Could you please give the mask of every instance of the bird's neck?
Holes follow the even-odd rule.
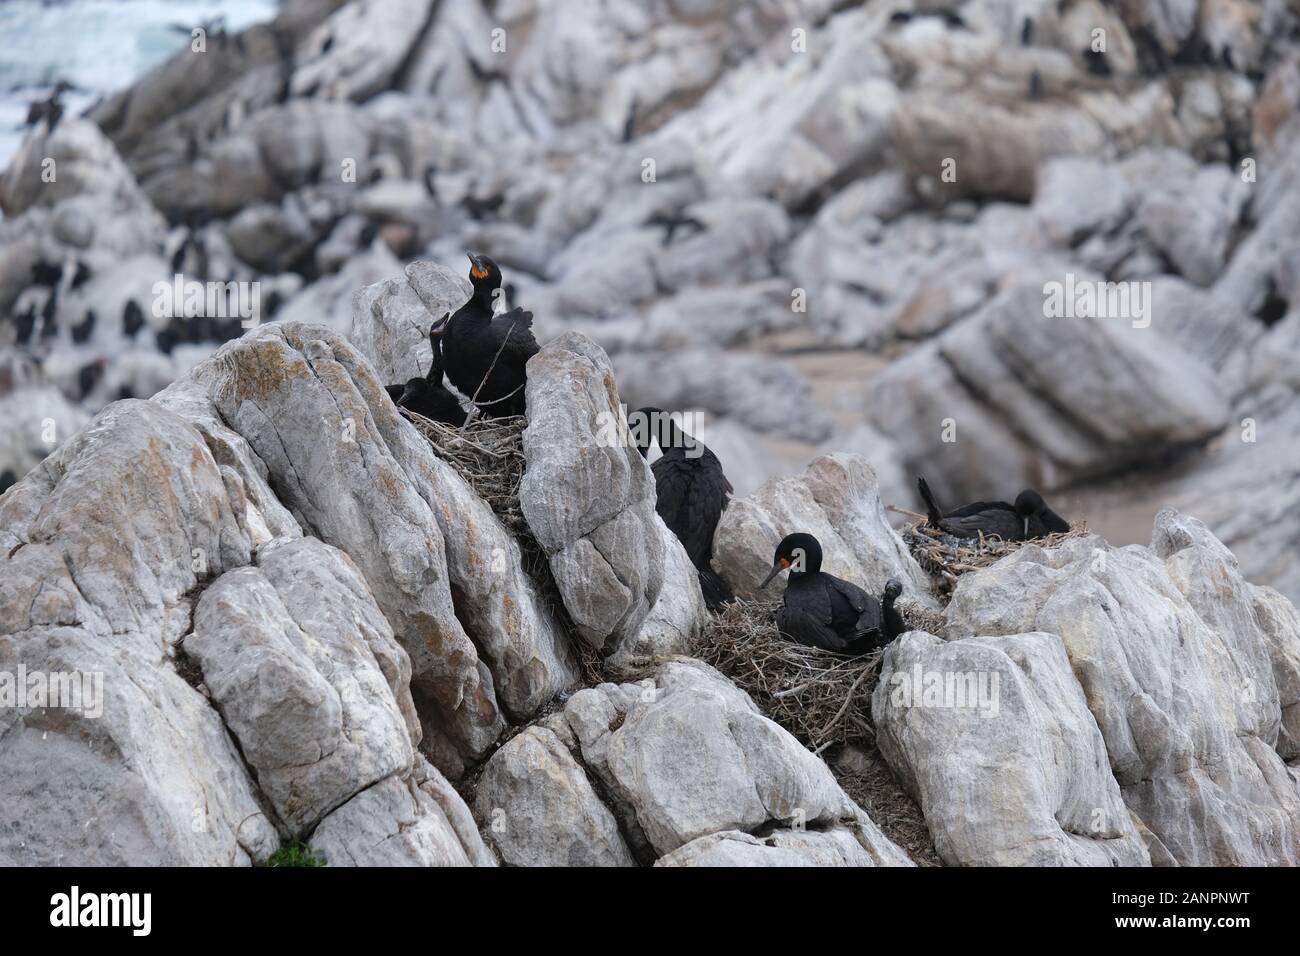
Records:
[[[489,316],[493,313],[494,303],[494,297],[499,285],[491,286],[485,284],[483,285],[475,286],[472,298],[472,301],[479,307],[480,311],[484,312]]]

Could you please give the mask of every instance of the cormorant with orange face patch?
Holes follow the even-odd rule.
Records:
[[[857,655],[885,646],[907,628],[893,604],[903,588],[896,579],[888,580],[880,602],[856,585],[821,570],[823,555],[819,541],[812,534],[796,533],[784,538],[777,547],[771,571],[760,587],[764,587],[784,569],[790,572],[782,604],[776,615],[776,624],[781,634],[801,644],[839,653]]]
[[[453,314],[436,322],[430,334],[440,338],[446,378],[474,403],[483,415],[493,417],[523,415],[526,411],[526,362],[540,350],[532,331],[532,313],[519,308],[493,314],[503,279],[499,267],[487,256],[470,253],[472,293],[468,302]]]

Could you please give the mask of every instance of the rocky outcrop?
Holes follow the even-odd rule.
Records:
[[[1044,319],[1048,289],[1043,281],[1026,281],[998,295],[977,315],[891,365],[868,389],[868,413],[877,427],[895,438],[911,470],[939,476],[931,482],[941,501],[989,500],[993,489],[1048,487],[1093,476],[1208,440],[1229,422],[1227,401],[1212,372],[1162,336],[1155,321],[1150,328],[1135,327],[1141,317],[1085,315]]]
[[[527,467],[520,488],[520,504],[530,528],[549,558],[551,570],[579,636],[593,647],[614,649],[636,635],[659,596],[664,580],[664,553],[659,520],[654,510],[654,480],[648,465],[630,438],[609,359],[600,347],[582,335],[569,334],[552,341],[529,361],[527,389],[529,420],[522,438]]]
[[[945,864],[1009,866],[1041,865],[1150,866],[1146,844],[1135,828],[1110,769],[1106,748],[1059,638],[1045,632],[949,641],[916,631],[897,639],[886,651],[871,707],[879,746],[900,780],[919,802],[938,851]]]
[[[825,764],[759,711],[748,697],[710,667],[684,659],[662,665],[652,677],[636,683],[602,685],[580,691],[558,713],[515,738],[490,759],[480,782],[477,807],[485,828],[508,862],[533,863],[658,861],[660,865],[706,865],[740,852],[755,865],[820,864],[830,859],[845,865],[910,865],[910,861],[842,791]]]
[[[1097,537],[1074,538],[1050,550],[1029,544],[988,569],[962,576],[946,614],[949,640],[975,635],[1013,635],[1038,630],[1059,636],[1105,742],[1110,765],[1127,805],[1149,830],[1153,862],[1168,858],[1185,865],[1273,865],[1300,862],[1300,799],[1282,756],[1294,746],[1280,735],[1283,706],[1293,708],[1295,633],[1267,595],[1261,601],[1275,612],[1262,627],[1254,595],[1224,551],[1199,523],[1167,510],[1159,515],[1151,547],[1112,548]]]
[[[926,606],[932,603],[927,578],[886,518],[873,468],[857,455],[823,455],[812,462],[801,477],[775,478],[749,497],[733,499],[724,512],[715,534],[714,567],[732,586],[738,596],[777,598],[784,590],[784,580],[774,580],[762,593],[757,589],[770,570],[776,546],[786,535],[797,532],[812,533],[824,551],[824,570],[857,584],[871,593],[880,594],[889,578],[897,578],[903,585],[906,598]]]

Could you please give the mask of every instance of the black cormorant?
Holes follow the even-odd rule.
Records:
[[[430,339],[432,350],[431,364],[427,376],[411,378],[404,386],[386,386],[391,398],[396,388],[401,392],[395,400],[396,404],[428,419],[459,427],[465,423],[467,415],[457,399],[443,384],[443,362],[439,340],[431,330]]]
[[[902,590],[901,582],[889,579],[880,602],[856,585],[821,571],[822,548],[812,534],[796,533],[785,537],[776,549],[772,570],[760,587],[764,587],[781,571],[789,569],[790,573],[782,604],[776,615],[776,623],[781,634],[801,644],[847,654],[861,654],[886,645],[907,629],[893,603]]]
[[[646,407],[633,414],[639,418],[632,423],[639,450],[646,456],[652,436],[659,444],[663,455],[650,466],[656,481],[656,511],[667,526],[681,542],[698,573],[702,593],[709,608],[714,611],[734,599],[730,586],[711,567],[715,529],[733,490],[716,455],[701,442],[680,429],[668,414],[657,408]]]
[[[494,417],[523,415],[526,411],[526,363],[540,349],[532,332],[533,314],[518,307],[494,316],[494,300],[502,282],[501,270],[488,256],[470,253],[472,294],[468,302],[455,313],[436,322],[430,332],[441,339],[443,360],[447,379],[474,403],[485,416]]]
[[[928,525],[959,538],[978,538],[981,533],[986,537],[996,536],[1005,541],[1014,541],[1045,536],[1052,533],[1068,532],[1071,528],[1066,521],[1050,509],[1037,491],[1026,489],[1019,494],[1013,505],[1000,501],[982,501],[973,503],[947,513],[941,511],[925,479],[918,476],[918,488],[926,505]]]

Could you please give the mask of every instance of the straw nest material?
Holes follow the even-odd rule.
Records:
[[[971,539],[958,538],[931,527],[922,522],[906,526],[902,531],[902,537],[915,559],[931,577],[933,593],[946,602],[955,588],[961,575],[987,567],[1027,544],[1050,548],[1070,538],[1085,536],[1089,533],[1085,520],[1071,523],[1070,531],[1025,541],[1005,541],[998,537]]]
[[[577,655],[585,684],[592,687],[605,679],[600,653],[578,637],[553,578],[545,552],[534,537],[521,508],[519,491],[526,465],[521,436],[528,420],[522,415],[489,419],[477,418],[461,428],[425,418],[407,409],[401,409],[404,415],[430,444],[438,457],[452,467],[489,506],[520,545],[523,566],[552,613],[568,632]]]
[[[721,672],[750,695],[763,713],[781,725],[817,754],[834,744],[874,741],[874,730],[870,722],[870,698],[879,677],[881,650],[858,656],[845,656],[794,642],[780,635],[773,619],[777,607],[774,603],[737,600],[712,618],[692,652]],[[898,607],[908,625],[915,630],[932,628],[931,613],[900,600]]]

